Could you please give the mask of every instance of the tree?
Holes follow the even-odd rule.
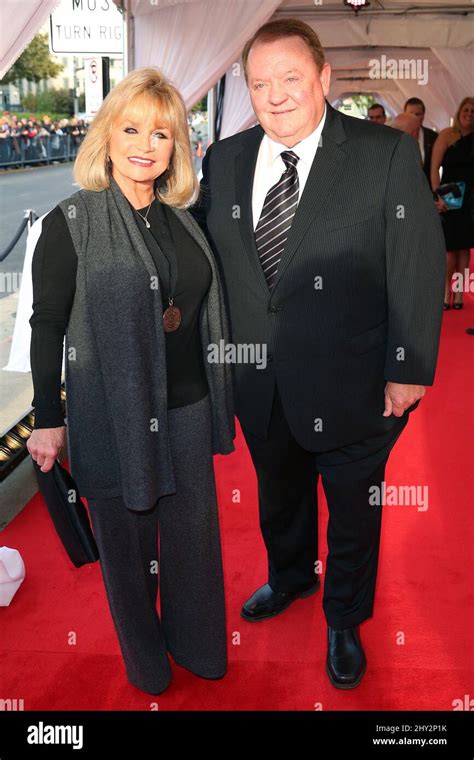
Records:
[[[5,84],[23,79],[37,83],[41,80],[51,78],[55,78],[64,68],[63,64],[56,63],[50,55],[48,43],[48,35],[46,33],[36,35],[31,42],[4,76],[2,80]]]
[[[351,98],[355,104],[364,115],[367,116],[368,110],[372,104],[376,102],[375,97],[371,94],[352,94]]]
[[[29,93],[22,98],[22,104],[24,109],[33,113],[53,115],[53,114],[72,115],[74,112],[74,100],[70,93],[66,88],[54,89],[51,88],[39,93]],[[80,97],[79,110],[85,110],[81,108],[81,99]]]

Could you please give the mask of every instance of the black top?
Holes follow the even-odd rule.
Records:
[[[442,178],[442,184],[462,181],[466,183],[462,207],[457,210],[450,210],[441,214],[447,250],[471,249],[474,245],[474,201],[473,197],[474,187],[474,132],[459,139],[447,149],[442,162],[443,169]]]
[[[174,408],[197,402],[207,394],[208,388],[199,328],[199,312],[212,280],[212,271],[205,254],[172,211],[158,201],[154,201],[147,217],[152,227],[148,230],[137,212],[133,210],[143,236],[157,267],[164,309],[168,306],[169,284],[169,260],[175,250],[178,273],[174,304],[182,310],[182,322],[175,332],[165,333],[168,397],[168,408]],[[56,206],[43,220],[41,233],[34,251],[32,266],[33,292],[33,313],[30,322],[32,328],[30,357],[34,392],[32,404],[35,408],[35,429],[63,426],[64,422],[60,400],[61,370],[64,338],[74,298],[76,283],[77,257],[67,223],[60,207]],[[144,217],[148,207],[138,210]],[[154,243],[154,239],[158,242],[165,256]]]

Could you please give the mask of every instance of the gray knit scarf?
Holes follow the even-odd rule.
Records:
[[[75,296],[66,336],[66,379],[68,439],[71,470],[82,496],[109,497],[121,495],[128,508],[139,511],[151,508],[161,496],[176,492],[168,430],[165,343],[162,318],[162,299],[157,268],[139,229],[131,207],[116,181],[110,177],[110,188],[99,192],[80,190],[59,204],[65,216],[78,258]],[[213,453],[228,453],[234,450],[233,439],[235,435],[231,370],[228,364],[210,364],[207,360],[207,346],[229,340],[222,287],[213,254],[200,228],[187,211],[172,209],[206,254],[212,269],[213,279],[200,313],[200,330],[212,407]]]

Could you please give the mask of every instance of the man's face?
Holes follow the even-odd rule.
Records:
[[[405,113],[411,114],[417,118],[418,122],[418,128],[420,128],[423,122],[425,113],[424,112],[423,106],[419,105],[407,105],[405,109]]]
[[[257,119],[269,137],[291,148],[312,132],[316,128],[324,113],[325,98],[329,91],[330,75],[330,65],[325,63],[320,73],[307,45],[300,37],[292,36],[269,42],[257,43],[251,48],[247,63],[247,71],[250,96]]]
[[[368,111],[368,117],[370,121],[381,124],[386,124],[386,116],[381,108],[375,108]]]

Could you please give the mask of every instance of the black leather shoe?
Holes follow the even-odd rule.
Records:
[[[361,681],[366,669],[367,663],[364,651],[359,638],[358,627],[341,630],[337,630],[328,626],[328,650],[326,662],[326,671],[333,686],[340,689],[351,689],[357,687]]]
[[[243,606],[241,610],[241,616],[245,619],[252,622],[266,619],[278,615],[293,603],[296,599],[308,597],[320,589],[320,580],[318,576],[316,581],[310,586],[295,592],[277,592],[272,589],[268,583],[259,588],[247,601]]]

